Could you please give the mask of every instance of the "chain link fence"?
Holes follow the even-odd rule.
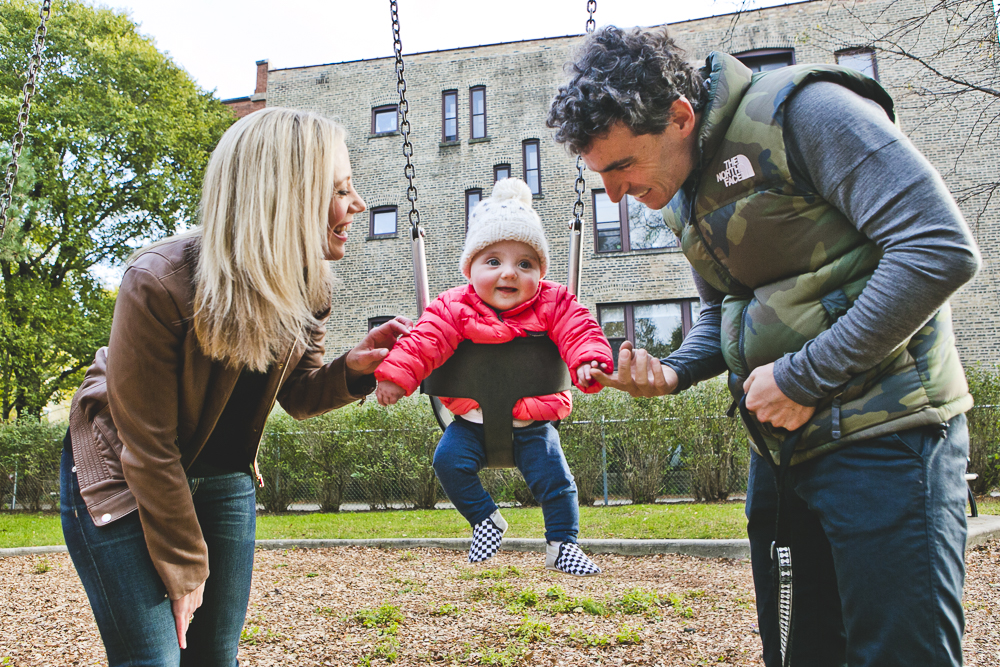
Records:
[[[581,505],[669,502],[685,499],[718,500],[745,494],[748,459],[747,439],[738,420],[724,416],[729,397],[720,383],[704,383],[672,399],[631,399],[616,391],[591,396],[575,395],[574,414],[559,426],[562,445],[579,490]],[[440,433],[425,397],[412,397],[387,410],[372,404],[350,406],[301,423],[278,411],[269,422],[258,456],[265,485],[258,489],[258,505],[262,511],[336,511],[450,507],[430,464]],[[65,426],[24,419],[0,426],[0,510],[49,511],[58,509],[58,465]],[[1000,402],[979,404],[968,413],[971,446],[969,471],[979,475],[969,486],[981,496],[1000,485]],[[534,505],[534,500],[517,469],[483,470],[483,484],[499,504]]]

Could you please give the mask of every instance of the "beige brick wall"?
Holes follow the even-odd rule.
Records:
[[[534,201],[551,244],[550,279],[565,282],[568,246],[567,224],[573,214],[575,161],[553,141],[544,123],[549,104],[565,76],[562,65],[571,59],[580,37],[566,37],[406,55],[407,91],[421,223],[427,233],[428,272],[431,296],[464,281],[456,265],[464,236],[465,189],[480,188],[489,195],[494,164],[510,163],[513,176],[522,176],[521,141],[539,139],[543,195]],[[372,107],[399,102],[393,59],[387,58],[269,71],[266,104],[309,109],[337,118],[347,127],[355,182],[370,208],[394,204],[399,207],[398,237],[367,241],[369,214],[357,215],[345,258],[334,266],[340,280],[334,292],[335,317],[329,326],[328,354],[340,354],[362,337],[370,317],[398,314],[416,318],[401,136],[370,136]],[[841,3],[818,0],[743,14],[734,27],[732,17],[717,17],[671,25],[672,33],[696,60],[725,44],[729,53],[761,48],[794,48],[797,62],[834,62],[833,50],[862,43],[849,33],[860,28]],[[593,310],[601,303],[688,298],[696,297],[687,262],[677,250],[594,254],[589,188],[602,187],[598,177],[588,171],[581,301]],[[902,127],[955,189],[1000,165],[997,145],[974,146],[960,164],[954,164],[954,145],[968,133],[974,107],[932,123],[915,112],[918,106],[906,90],[914,72],[907,63],[879,62],[880,79],[899,102]],[[982,274],[954,299],[959,343],[965,361],[999,361],[997,299],[1000,283],[995,258],[1000,248],[996,207],[979,217],[975,231],[985,259]],[[486,85],[488,142],[469,141],[469,87]],[[458,145],[441,145],[441,93],[458,89]],[[868,0],[850,4],[853,12],[875,12],[885,5],[885,0]],[[965,213],[972,220],[976,202],[971,203]]]

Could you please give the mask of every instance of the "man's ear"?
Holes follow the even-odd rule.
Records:
[[[674,126],[683,139],[692,133],[698,126],[698,120],[695,112],[690,102],[685,96],[681,96],[671,105],[670,112],[670,126]]]

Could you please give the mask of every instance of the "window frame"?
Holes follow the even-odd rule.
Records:
[[[470,188],[465,190],[465,230],[468,231],[469,217],[474,204],[470,207],[470,195],[475,194],[479,195],[479,201],[481,201],[483,196],[483,188]]]
[[[796,56],[794,48],[773,48],[771,49],[755,49],[733,54],[732,55],[745,65],[752,69],[752,65],[744,62],[744,58],[753,60],[754,59],[760,60],[781,55],[788,54],[791,56],[791,61],[785,66],[796,65]],[[758,69],[754,72],[762,71]]]
[[[469,88],[469,104],[470,140],[478,140],[485,139],[489,136],[488,132],[487,115],[487,108],[486,85],[477,85]],[[477,91],[482,91],[483,101],[483,111],[482,115],[483,123],[483,132],[482,136],[475,136],[475,117],[478,115],[474,113],[474,96]]]
[[[376,316],[374,317],[370,317],[367,319],[369,332],[378,326],[394,319],[397,316]]]
[[[628,196],[624,196],[616,205],[618,209],[618,221],[622,246],[619,250],[600,250],[597,214],[597,196],[606,193],[606,188],[592,188],[591,193],[592,229],[594,241],[593,253],[604,255],[614,253],[637,252],[659,252],[677,250],[680,246],[678,241],[668,245],[645,248],[632,248],[631,233],[629,224],[628,207]],[[640,201],[636,204],[642,205]]]
[[[605,254],[615,252],[630,252],[630,242],[628,225],[623,222],[627,219],[627,208],[625,196],[620,200],[616,206],[618,207],[618,219],[621,241],[621,248],[617,250],[600,250],[598,233],[597,206],[597,197],[601,194],[606,194],[606,189],[600,188],[593,188],[591,192],[592,227],[594,242],[594,253]]]
[[[502,169],[506,169],[508,175],[503,178],[510,178],[512,173],[511,165],[508,163],[502,163],[500,164],[494,165],[493,171],[494,173],[494,184],[500,180],[503,180],[498,177],[498,171]]]
[[[533,197],[538,197],[542,195],[542,174],[540,154],[540,139],[528,139],[522,141],[522,173],[523,179],[530,189],[530,182],[528,178],[527,146],[532,145],[536,148],[537,166],[534,171],[537,171],[537,176],[538,192],[532,192]]]
[[[866,54],[870,56],[872,67],[872,79],[876,81],[880,81],[878,66],[878,61],[875,50],[869,47],[852,47],[835,51],[834,53],[836,64],[841,65],[840,61],[840,57],[844,55],[853,55]]]
[[[397,133],[399,132],[399,111],[398,104],[389,104],[387,105],[382,105],[372,108],[371,119],[371,135],[385,136]],[[395,111],[395,126],[393,130],[380,132],[376,132],[376,116],[380,114],[390,111]]]
[[[399,227],[399,215],[398,206],[392,205],[380,206],[370,209],[369,218],[369,232],[368,239],[376,239],[393,238],[398,237]],[[394,232],[388,233],[375,234],[375,218],[377,214],[389,212],[394,212],[396,221]]]
[[[441,135],[441,141],[445,143],[455,142],[459,141],[458,115],[458,90],[456,89],[442,91],[442,112]],[[449,119],[447,116],[447,97],[454,96],[455,112],[454,118],[455,124],[455,134],[452,136],[447,135],[447,131],[446,126]]]
[[[681,314],[682,340],[686,338],[694,324],[692,312],[692,303],[700,302],[700,298],[674,298],[649,301],[614,302],[596,304],[596,310],[597,319],[603,333],[604,323],[602,319],[602,309],[623,308],[623,315],[625,330],[625,336],[622,340],[617,337],[608,339],[612,346],[613,356],[616,367],[618,362],[618,351],[622,342],[627,340],[635,345],[635,327],[634,310],[636,306],[641,306],[665,304],[681,304]],[[621,340],[616,345],[613,340]]]

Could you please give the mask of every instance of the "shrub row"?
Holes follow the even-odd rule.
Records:
[[[581,504],[591,504],[601,493],[603,478],[610,470],[620,493],[636,503],[651,503],[668,489],[667,480],[682,477],[685,492],[700,500],[720,500],[744,489],[748,454],[746,437],[738,420],[725,417],[730,400],[723,381],[714,379],[668,399],[632,399],[620,392],[605,391],[593,396],[574,393],[574,412],[560,427],[563,449],[578,485]],[[440,432],[425,397],[415,395],[386,410],[368,400],[300,423],[277,409],[268,422],[258,459],[266,485],[258,490],[258,500],[267,511],[284,511],[294,502],[317,503],[322,511],[336,511],[347,501],[363,502],[378,510],[401,503],[418,508],[431,508],[444,497],[430,464]],[[34,511],[55,507],[54,497],[58,490],[58,463],[66,424],[51,424],[28,417],[0,425],[0,501],[8,509],[16,481],[18,506]],[[978,495],[1000,486],[1000,368],[977,366],[966,370],[976,405],[968,414],[970,437],[970,471],[979,475],[970,485]],[[497,501],[535,502],[517,470],[487,470],[482,473],[484,484]]]

